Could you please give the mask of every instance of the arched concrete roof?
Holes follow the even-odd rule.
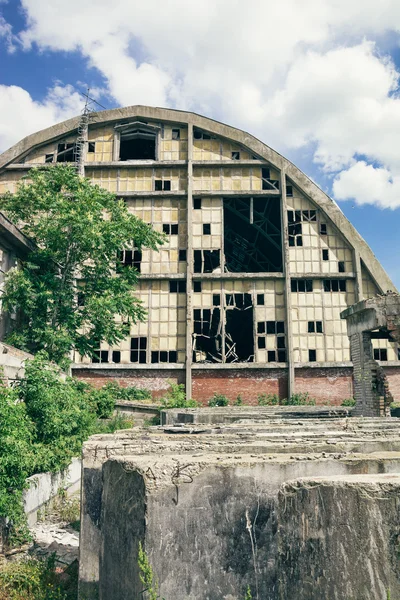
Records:
[[[191,112],[137,105],[133,106],[102,111],[91,114],[90,125],[110,123],[137,117],[186,124],[191,123],[195,126],[210,132],[218,136],[226,138],[248,148],[254,153],[268,161],[280,171],[284,172],[300,190],[324,211],[348,242],[357,252],[376,283],[382,292],[396,289],[392,282],[366,242],[351,224],[334,201],[326,194],[298,168],[294,164],[250,134],[241,130]],[[0,155],[0,172],[7,165],[16,161],[30,150],[40,145],[45,144],[74,132],[77,128],[80,120],[79,116],[57,124],[28,136]]]

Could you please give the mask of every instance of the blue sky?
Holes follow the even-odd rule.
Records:
[[[293,0],[248,0],[245,11],[241,0],[168,0],[148,0],[145,4],[128,0],[69,0],[0,0],[0,152],[26,135],[77,114],[82,106],[81,92],[90,87],[92,94],[107,108],[141,103],[196,111],[249,131],[290,159],[331,195],[371,247],[396,285],[400,289],[400,259],[398,245],[400,222],[400,107],[399,84],[400,60],[400,3],[396,0],[383,0],[379,5],[371,0]]]

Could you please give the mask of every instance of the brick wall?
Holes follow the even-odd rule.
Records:
[[[316,399],[317,404],[321,404],[340,405],[344,399],[353,397],[353,384],[352,367],[344,367],[340,368],[301,368],[295,370],[295,383],[296,393],[304,393],[308,392],[311,397]]]
[[[113,380],[117,381],[122,387],[134,386],[151,390],[154,398],[162,397],[169,388],[169,382],[178,383],[184,383],[185,379],[185,374],[183,370],[136,370],[132,369],[120,370],[113,370],[101,369],[103,370],[74,369],[72,374],[76,377],[84,380],[98,388]]]
[[[395,402],[400,402],[400,364],[399,367],[383,367],[388,380],[390,392],[392,393]]]
[[[209,370],[193,371],[192,375],[193,379],[193,398],[198,401],[206,405],[208,400],[216,393],[225,395],[233,402],[240,393],[245,404],[257,405],[257,398],[259,394],[277,394],[282,398],[287,397],[287,374],[286,370],[278,369],[239,369],[213,370]]]

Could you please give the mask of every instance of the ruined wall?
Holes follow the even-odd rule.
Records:
[[[184,372],[179,370],[148,370],[142,369],[138,370],[130,369],[95,369],[97,370],[74,369],[74,376],[84,380],[98,388],[101,387],[111,380],[115,379],[122,387],[134,386],[147,389],[151,391],[154,398],[162,397],[170,387],[170,382],[175,383],[184,383]]]
[[[398,475],[378,476],[359,475],[350,477],[339,476],[308,479],[302,479],[284,484],[279,493],[277,505],[277,520],[279,524],[278,546],[279,600],[318,600],[325,598],[332,600],[383,600],[400,597],[400,573],[398,561],[400,504],[399,500],[400,484]]]

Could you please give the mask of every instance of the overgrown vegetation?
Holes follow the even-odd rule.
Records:
[[[208,401],[208,406],[213,407],[219,407],[228,406],[229,404],[229,399],[224,395],[215,393],[213,397]]]
[[[77,582],[78,576],[76,563],[64,571],[55,567],[55,554],[45,560],[40,560],[33,558],[18,562],[10,562],[1,567],[0,574],[0,600],[76,600],[77,596]]]
[[[159,600],[158,589],[158,583],[155,576],[152,568],[146,553],[142,545],[139,541],[138,556],[139,576],[144,588],[142,593],[147,600]]]
[[[287,406],[299,406],[304,405],[313,406],[316,404],[316,400],[310,396],[308,392],[298,393],[293,394],[288,398],[280,400],[280,405]]]
[[[354,407],[356,404],[356,400],[353,398],[347,398],[342,401],[341,406],[346,407]]]
[[[131,324],[144,319],[146,313],[140,301],[131,294],[137,282],[138,271],[132,266],[127,266],[118,259],[121,250],[146,247],[157,249],[165,237],[129,212],[123,200],[119,200],[112,194],[79,176],[72,165],[55,165],[51,168],[33,168],[18,186],[16,194],[7,193],[1,198],[0,207],[36,245],[26,261],[22,261],[18,269],[12,269],[7,273],[2,298],[3,308],[12,312],[18,310],[19,318],[8,340],[10,344],[33,353],[45,350],[52,361],[65,367],[72,349],[96,359],[102,340],[113,346],[128,336]]]
[[[267,394],[263,393],[258,395],[257,402],[259,406],[269,406],[278,405],[279,403],[279,396],[276,394]]]
[[[170,388],[164,397],[160,401],[160,405],[162,409],[173,408],[189,408],[198,407],[199,403],[194,400],[186,398],[185,388],[183,384],[176,384],[173,382],[169,382]]]
[[[25,364],[25,378],[13,387],[7,387],[0,379],[0,517],[7,517],[10,521],[10,543],[16,545],[26,537],[25,519],[22,507],[22,496],[26,483],[26,478],[34,474],[48,471],[55,472],[66,468],[73,457],[80,454],[83,441],[95,433],[106,433],[133,426],[133,421],[118,414],[109,420],[103,419],[112,415],[115,404],[115,388],[111,386],[97,390],[84,382],[70,378],[63,381],[57,368],[48,362],[41,352],[33,359]]]

